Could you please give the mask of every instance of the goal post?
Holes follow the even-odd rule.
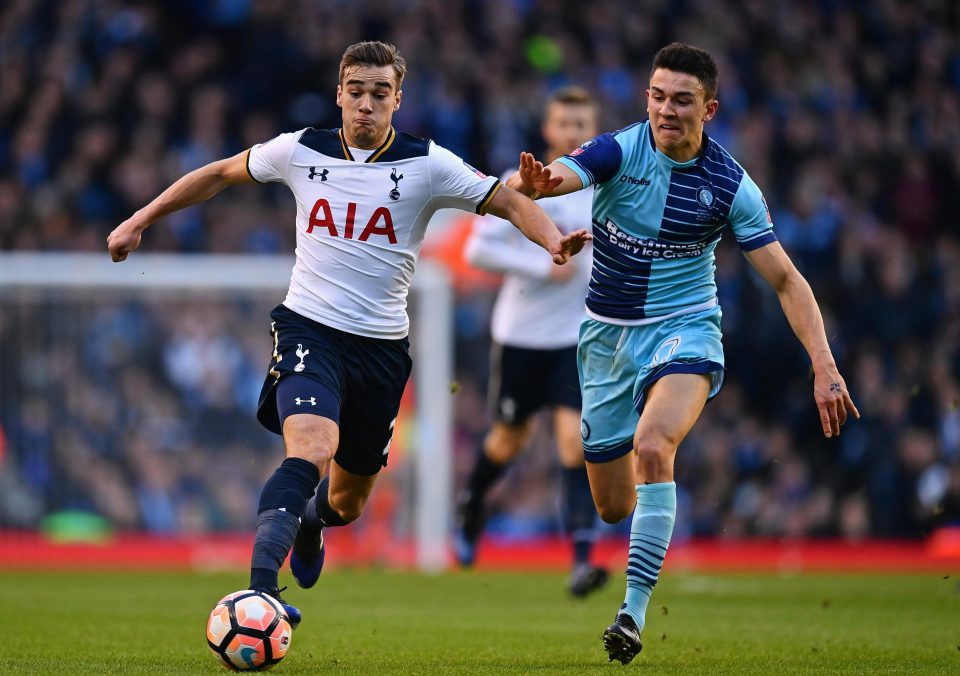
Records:
[[[54,297],[60,306],[102,300],[106,291],[116,291],[126,297],[189,301],[225,294],[256,294],[279,304],[288,285],[294,261],[293,256],[261,255],[137,254],[122,264],[113,264],[106,255],[79,253],[13,253],[0,253],[0,305]],[[414,466],[413,520],[417,566],[424,571],[441,571],[447,566],[447,544],[452,521],[452,479],[453,409],[451,389],[453,378],[453,293],[448,272],[443,266],[426,259],[419,261],[410,294],[411,339],[414,362],[414,427],[408,455]],[[0,388],[7,387],[6,397],[16,397],[18,393],[9,391],[15,379],[0,376]],[[30,336],[32,326],[13,327],[17,335]],[[70,322],[69,317],[48,317],[45,323]],[[18,321],[11,312],[5,321]]]

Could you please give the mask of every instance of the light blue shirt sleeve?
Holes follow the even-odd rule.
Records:
[[[567,157],[560,157],[557,161],[572,170],[580,178],[584,188],[589,187],[593,182],[591,178],[581,167],[578,163]]]
[[[736,239],[742,251],[751,251],[771,243],[777,241],[768,207],[759,188],[745,172],[732,203],[728,218]]]

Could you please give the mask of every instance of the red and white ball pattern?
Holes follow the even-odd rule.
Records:
[[[251,590],[242,590],[228,595],[219,601],[212,610],[207,623],[207,644],[228,668],[241,671],[252,670],[256,671],[269,669],[275,665],[285,656],[290,644],[292,632],[288,619],[281,604],[270,596]]]

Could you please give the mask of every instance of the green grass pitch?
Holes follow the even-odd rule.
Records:
[[[960,589],[956,575],[718,575],[666,574],[656,590],[644,635],[644,652],[629,666],[608,663],[599,637],[622,598],[624,578],[616,575],[606,589],[581,603],[565,597],[563,575],[551,573],[456,573],[438,576],[385,572],[340,570],[323,576],[315,590],[288,589],[286,599],[302,608],[305,620],[295,634],[287,658],[271,672],[278,674],[780,674],[960,674]],[[0,673],[96,673],[227,673],[205,646],[204,627],[207,613],[220,596],[243,587],[243,574],[9,573],[0,574],[7,606],[2,623],[4,642]]]

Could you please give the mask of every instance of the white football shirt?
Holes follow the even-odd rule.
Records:
[[[449,151],[430,141],[391,129],[386,142],[361,161],[354,158],[340,130],[306,129],[278,136],[249,150],[246,163],[250,176],[257,182],[283,182],[292,191],[297,203],[297,235],[296,260],[284,306],[319,323],[353,334],[384,339],[401,339],[408,334],[407,296],[428,221],[438,208],[457,208],[482,214],[501,184],[496,178],[483,175]]]
[[[529,240],[509,222],[490,215],[476,218],[466,248],[466,258],[472,265],[505,275],[495,304],[491,321],[491,337],[500,344],[535,349],[553,349],[577,345],[580,323],[584,316],[584,301],[591,275],[592,251],[589,245],[565,264],[572,267],[572,276],[561,282],[550,280],[550,272],[556,265],[543,249]],[[541,199],[537,202],[565,235],[579,229],[590,229],[593,188],[589,188],[558,197]],[[504,174],[504,179],[513,174],[512,170]]]

